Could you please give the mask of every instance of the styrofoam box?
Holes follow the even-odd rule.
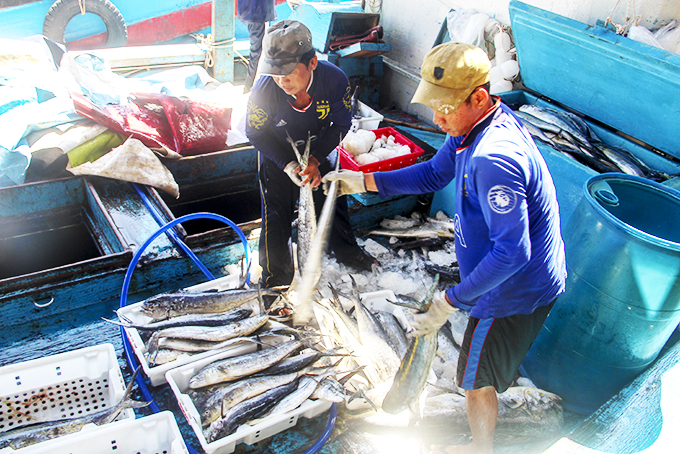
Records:
[[[371,130],[378,129],[380,122],[384,120],[384,116],[380,114],[362,102],[358,100],[361,118],[356,118],[352,119],[352,123],[351,130],[355,131],[358,129],[362,129]]]
[[[113,345],[107,343],[0,367],[0,432],[6,431],[34,423],[77,417],[100,411],[117,403],[122,399],[126,388]],[[126,409],[118,416],[117,421],[135,418],[134,409]],[[20,452],[29,452],[23,447]]]
[[[206,440],[202,430],[200,416],[189,395],[184,393],[189,391],[189,381],[201,368],[212,362],[229,357],[252,352],[256,350],[256,345],[251,345],[244,352],[227,351],[170,370],[166,373],[166,379],[177,399],[179,406],[196,435],[204,451],[208,454],[229,454],[235,450],[236,445],[243,442],[250,445],[263,440],[291,427],[295,426],[299,417],[313,418],[331,408],[332,403],[326,401],[309,399],[297,408],[287,412],[272,416],[255,425],[243,424],[232,434],[209,443]]]
[[[85,427],[81,432],[41,443],[21,450],[21,454],[104,454],[113,452],[143,454],[188,454],[188,449],[182,437],[173,414],[169,411],[164,411],[136,419],[131,419],[99,427],[92,424]]]
[[[125,332],[144,372],[147,376],[154,387],[166,383],[165,376],[166,372],[171,369],[195,361],[211,356],[222,351],[229,351],[233,350],[237,352],[245,351],[243,345],[235,345],[191,355],[182,355],[172,362],[152,367],[144,356],[147,350],[146,346],[141,337],[138,329],[125,327]],[[194,291],[215,290],[220,291],[238,287],[238,275],[229,275],[217,279],[186,288],[186,290]],[[153,320],[141,312],[143,301],[118,309],[118,312],[126,317],[136,324],[146,324]],[[252,305],[253,311],[259,311],[258,305]]]

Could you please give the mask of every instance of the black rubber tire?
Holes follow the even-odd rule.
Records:
[[[127,45],[127,28],[124,20],[119,10],[108,0],[85,0],[85,12],[95,14],[100,17],[106,26],[107,36],[105,47],[121,47]],[[59,43],[64,43],[64,33],[67,25],[73,17],[80,13],[80,8],[78,0],[57,0],[50,8],[46,15],[43,26],[43,35]]]

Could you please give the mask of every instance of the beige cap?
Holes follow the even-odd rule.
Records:
[[[463,43],[448,42],[439,45],[430,50],[424,59],[421,71],[422,79],[415,93],[411,102],[424,104],[436,111],[445,115],[450,114],[463,103],[475,88],[490,81],[490,71],[491,65],[487,55],[481,48]]]

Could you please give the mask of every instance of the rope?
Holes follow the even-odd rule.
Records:
[[[78,4],[80,9],[80,13],[81,15],[85,15],[86,13],[86,8],[85,1],[87,0],[78,0]]]
[[[205,38],[202,34],[191,34],[191,36],[198,40],[199,43],[207,47],[206,56],[206,60],[204,66],[206,69],[214,66],[215,60],[215,53],[216,49],[232,47],[236,39],[233,37],[226,40],[221,41],[217,42],[213,42],[212,34],[208,34]]]
[[[620,35],[626,35],[632,25],[638,25],[642,18],[642,14],[637,15],[635,14],[636,10],[635,0],[628,0],[625,16],[625,22],[622,24],[617,24],[613,21],[612,16],[614,12],[618,7],[621,0],[617,0],[616,4],[605,21],[605,28],[609,23],[616,29],[616,33]],[[630,16],[631,2],[633,5],[633,17]]]

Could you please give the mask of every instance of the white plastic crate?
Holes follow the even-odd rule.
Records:
[[[0,433],[31,424],[81,416],[100,411],[117,403],[122,399],[126,388],[113,345],[107,343],[5,366],[0,368]],[[125,409],[116,420],[135,419],[135,414],[133,409]],[[29,448],[21,448],[22,453]]]
[[[200,360],[222,351],[234,349],[241,351],[242,346],[237,345],[190,355],[182,355],[175,360],[165,364],[154,366],[150,366],[144,355],[148,351],[138,329],[132,328],[124,328],[126,334],[130,342],[130,344],[144,372],[147,376],[154,387],[166,383],[165,375],[168,370],[178,367],[191,362]],[[204,290],[223,290],[234,288],[238,285],[238,275],[230,275],[187,288],[187,290],[195,291]],[[136,324],[144,324],[149,323],[152,319],[141,312],[143,302],[140,302],[118,309],[118,312],[126,317]],[[259,311],[259,307],[253,304],[252,308]]]
[[[125,454],[188,454],[188,449],[181,435],[173,414],[169,411],[165,411],[136,419],[131,419],[99,427],[94,425],[85,426],[81,432],[45,442],[20,450],[21,454],[104,454],[114,452]]]
[[[352,119],[352,123],[351,130],[355,131],[358,129],[374,130],[379,128],[380,123],[385,117],[374,110],[362,102],[358,100],[361,118],[356,118]]]
[[[300,416],[311,418],[323,413],[331,407],[332,403],[325,401],[308,399],[298,408],[282,414],[273,416],[255,425],[243,424],[232,434],[212,442],[208,443],[203,434],[199,413],[189,395],[184,393],[189,391],[189,380],[203,367],[211,362],[239,354],[254,352],[257,346],[248,346],[247,351],[238,354],[233,351],[223,352],[217,355],[170,370],[166,374],[166,379],[177,399],[180,407],[188,422],[194,431],[202,447],[206,454],[228,454],[233,452],[239,443],[254,444],[296,425],[297,421]]]

